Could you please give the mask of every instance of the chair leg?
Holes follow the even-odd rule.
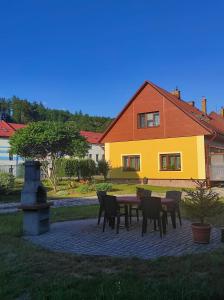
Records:
[[[139,212],[138,207],[136,210],[137,222],[139,222]]]
[[[102,207],[99,208],[98,221],[98,226],[100,223],[101,217],[103,209],[102,208]]]
[[[118,234],[119,233],[120,221],[120,215],[118,215],[117,218],[117,226],[116,233]]]
[[[164,214],[162,216],[162,224],[163,234],[166,234],[166,227],[167,223],[166,222],[167,216],[168,215]]]
[[[132,215],[132,205],[129,205],[129,221],[131,225]]]
[[[182,222],[181,217],[180,208],[178,206],[177,212],[179,220],[180,226],[182,226]]]
[[[103,228],[103,233],[105,231],[106,221],[106,216],[104,215]]]
[[[115,227],[115,217],[112,217],[111,220],[111,226],[113,230]]]
[[[156,231],[157,226],[156,225],[156,220],[154,218],[154,230]]]
[[[161,222],[161,218],[159,217],[158,221],[158,225],[160,232],[160,238],[162,238],[162,229]]]
[[[128,214],[129,212],[128,207],[129,206],[125,205],[125,226],[128,231],[129,229],[129,221],[128,218],[129,220],[128,216],[129,218]]]
[[[173,228],[176,228],[176,210],[175,209],[170,212],[171,216],[171,219]]]
[[[164,217],[166,224],[167,226],[168,224],[168,215],[167,211],[164,211]]]
[[[143,234],[147,232],[147,217],[146,219],[143,215],[142,228],[142,237],[143,235]]]

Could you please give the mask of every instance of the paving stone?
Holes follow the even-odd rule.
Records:
[[[147,232],[142,238],[141,233],[141,221],[128,231],[124,228],[120,229],[119,234],[107,226],[104,233],[102,231],[102,225],[97,225],[97,219],[87,219],[55,223],[51,225],[51,230],[47,233],[37,236],[25,237],[27,239],[36,244],[53,251],[87,255],[126,257],[137,257],[145,259],[151,259],[163,256],[179,256],[187,254],[193,254],[211,251],[220,248],[224,249],[224,245],[220,241],[220,228],[212,228],[211,244],[205,245],[196,244],[192,242],[191,224],[188,220],[183,220],[183,225],[174,229],[169,224],[167,234],[161,239],[158,231],[154,232],[150,232],[150,227]]]

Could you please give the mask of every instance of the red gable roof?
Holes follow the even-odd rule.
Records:
[[[92,144],[100,144],[100,142],[99,142],[103,134],[102,133],[87,131],[80,131],[80,134],[85,137],[88,142]]]
[[[24,124],[8,123],[4,121],[0,121],[0,137],[6,137],[8,138],[12,136],[16,130],[26,127],[25,126]]]
[[[104,132],[100,141],[102,141],[107,134],[113,127],[127,109],[139,94],[144,89],[146,85],[150,85],[152,87],[164,97],[175,105],[192,119],[195,121],[210,133],[210,134],[217,133],[224,135],[224,120],[223,118],[215,113],[210,113],[212,114],[208,115],[204,113],[195,107],[186,102],[182,100],[177,98],[176,96],[165,90],[161,88],[149,81],[145,81],[143,84],[130,100],[117,117],[111,124],[105,132]]]
[[[209,115],[211,125],[221,132],[223,132],[224,130],[224,117],[223,117],[220,115],[214,112],[211,112]]]
[[[8,138],[12,136],[16,130],[18,130],[25,127],[27,125],[22,124],[10,123],[4,121],[0,121],[0,137],[6,137]],[[86,138],[89,143],[93,144],[97,144],[101,143],[98,141],[101,139],[102,135],[102,133],[87,131],[80,131],[80,134]]]
[[[25,127],[27,125],[22,124],[12,123],[8,123],[10,126],[16,130],[20,129]]]

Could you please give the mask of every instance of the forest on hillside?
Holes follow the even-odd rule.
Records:
[[[25,99],[21,99],[15,96],[8,99],[4,98],[0,98],[0,118],[5,120],[11,122],[26,124],[30,122],[42,121],[44,120],[51,121],[60,121],[62,122],[71,121],[75,122],[78,130],[85,130],[89,131],[102,132],[105,130],[112,120],[111,118],[107,117],[91,116],[87,114],[83,114],[81,111],[73,113],[66,110],[52,109],[46,107],[40,102],[31,102]]]

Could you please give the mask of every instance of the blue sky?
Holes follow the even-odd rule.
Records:
[[[223,1],[168,1],[156,0],[152,1],[112,0],[35,0],[0,0],[0,96],[7,97],[14,95],[31,100],[41,101],[47,106],[53,108],[67,109],[73,112],[81,110],[92,115],[116,116],[128,100],[145,80],[149,80],[166,89],[171,90],[178,86],[182,92],[183,99],[194,100],[199,107],[202,95],[207,97],[209,110],[218,110],[224,103],[224,22],[223,17],[224,5]]]

